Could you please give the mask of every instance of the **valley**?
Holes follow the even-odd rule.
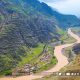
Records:
[[[34,79],[52,74],[52,72],[58,71],[63,68],[64,68],[65,65],[69,64],[69,59],[70,59],[71,63],[72,58],[68,58],[69,57],[71,57],[68,55],[71,55],[70,52],[74,53],[75,52],[71,50],[75,50],[77,47],[71,46],[73,45],[77,45],[75,44],[80,43],[79,39],[80,33],[79,29],[78,29],[80,26],[80,20],[77,16],[69,14],[63,14],[59,12],[55,9],[51,7],[45,3],[38,0],[0,0],[0,80],[3,79],[9,79],[13,80],[12,79],[16,80],[17,79],[21,80],[22,78],[25,80],[26,78],[30,79]],[[65,56],[64,54],[67,54],[67,53],[70,54]],[[75,26],[78,27],[78,28],[75,28]],[[62,53],[63,51],[64,53],[63,55]],[[79,48],[79,45],[78,46]],[[64,64],[61,64],[62,63]],[[16,78],[13,78],[14,77]]]
[[[27,80],[25,79],[30,80],[43,77],[51,74],[54,72],[58,71],[66,65],[68,64],[68,60],[67,57],[65,57],[62,53],[62,49],[67,47],[71,46],[76,43],[80,43],[80,38],[75,34],[70,30],[72,29],[68,29],[68,34],[70,35],[77,40],[75,43],[67,44],[59,46],[56,46],[54,52],[54,54],[58,60],[58,62],[56,66],[55,66],[51,69],[47,71],[45,71],[37,75],[36,73],[36,75],[32,74],[33,75],[19,77],[15,78],[11,78],[9,79],[8,77],[4,78],[1,79],[0,77],[1,80],[6,80],[4,79],[8,80],[6,79],[10,80],[14,80],[12,79],[17,80],[21,80],[22,79]],[[58,51],[59,51],[59,52],[58,53]],[[63,59],[63,60],[62,61],[62,59]],[[47,74],[46,75],[46,73],[47,73]]]

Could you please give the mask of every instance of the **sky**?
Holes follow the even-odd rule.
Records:
[[[46,3],[50,6],[56,9],[58,10],[56,11],[60,11],[58,12],[65,14],[70,14],[75,15],[79,17],[80,17],[80,0],[39,0]]]

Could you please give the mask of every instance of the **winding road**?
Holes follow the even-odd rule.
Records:
[[[8,77],[0,78],[0,80],[31,80],[44,77],[45,76],[53,73],[54,72],[58,71],[69,63],[68,60],[69,59],[62,54],[62,49],[65,48],[66,48],[75,44],[76,43],[80,43],[80,37],[73,33],[70,28],[68,30],[68,34],[72,37],[76,39],[77,41],[74,43],[61,45],[59,46],[55,46],[54,54],[56,57],[58,61],[57,65],[56,65],[52,68],[50,70],[44,71],[38,74],[33,75],[35,74],[30,75],[22,76],[14,78],[10,77]]]

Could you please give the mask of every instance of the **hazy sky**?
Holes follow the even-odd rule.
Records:
[[[46,3],[50,6],[57,9],[59,12],[66,14],[73,14],[79,16],[80,16],[80,0],[39,0],[45,2]]]

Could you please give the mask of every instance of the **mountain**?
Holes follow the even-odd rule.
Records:
[[[17,1],[19,0],[0,0],[0,73],[2,73],[6,72],[12,68],[16,67],[18,63],[18,62],[22,61],[22,58],[20,57],[25,57],[25,55],[32,55],[34,54],[30,54],[31,49],[29,48],[36,47],[38,46],[38,43],[46,43],[53,38],[57,39],[57,40],[59,39],[59,35],[56,30],[56,23],[55,19],[49,18],[36,10],[27,2],[21,0]]]
[[[41,13],[49,17],[57,18],[56,19],[57,21],[59,26],[63,28],[64,29],[69,26],[76,26],[80,25],[80,21],[76,16],[72,15],[65,15],[58,12],[53,9],[49,6],[43,2],[41,3],[37,0],[31,1],[33,0],[24,0],[26,4],[27,3],[31,5],[29,6],[31,6],[36,10]],[[38,5],[38,6],[37,7],[37,5]]]
[[[29,48],[33,48],[38,46],[38,43],[43,43],[47,44],[50,40],[54,38],[54,39],[59,40],[60,35],[61,36],[57,31],[57,27],[60,28],[58,27],[65,29],[69,26],[75,26],[80,25],[80,21],[76,16],[72,15],[65,15],[61,14],[54,10],[46,4],[42,2],[41,4],[38,0],[0,0],[0,72],[5,72],[3,71],[9,70],[17,66],[18,62],[19,62],[23,59],[21,59],[22,56],[25,57],[25,54],[29,54],[29,52],[27,52],[31,49]]]

